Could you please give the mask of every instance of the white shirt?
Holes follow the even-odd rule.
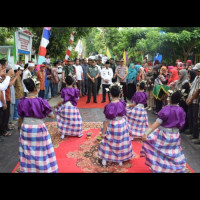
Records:
[[[83,74],[83,70],[81,65],[74,65],[74,66],[76,70],[77,80],[82,80],[81,74]]]
[[[23,80],[29,78],[27,77],[32,77],[32,74],[31,73],[28,69],[23,72],[22,82],[24,90],[24,92],[28,93],[28,91],[25,85],[24,86]]]
[[[50,64],[50,58],[46,58],[45,61],[46,63]]]
[[[200,89],[200,76],[196,76],[193,82],[189,93],[188,98],[191,98],[198,89]],[[199,97],[198,97],[191,102],[194,104],[198,104],[199,102]]]
[[[1,83],[0,84],[0,91],[3,91],[4,99],[6,101],[5,91],[8,87],[10,82],[10,76],[6,76],[5,80]],[[1,100],[0,103],[0,107],[3,107],[3,104]]]
[[[99,65],[95,65],[98,67],[99,74],[101,75],[101,71],[102,71],[101,67]]]
[[[60,64],[57,69],[58,73],[58,76],[61,80],[62,76],[62,70],[63,68]]]
[[[101,71],[102,84],[112,84],[113,72],[114,71],[110,68],[106,69],[108,68],[103,68]],[[107,83],[105,81],[106,79],[110,81]]]

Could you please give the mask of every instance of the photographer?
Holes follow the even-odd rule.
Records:
[[[5,59],[1,59],[0,62],[0,76],[1,80],[0,85],[0,92],[4,95],[0,95],[3,96],[4,102],[2,102],[2,97],[0,100],[0,119],[3,119],[3,120],[0,120],[0,136],[2,136],[5,132],[3,130],[4,126],[3,128],[4,122],[4,117],[5,119],[4,114],[6,109],[7,110],[6,98],[5,91],[8,87],[10,83],[11,78],[14,74],[13,70],[12,69],[8,70],[6,70],[7,66],[7,61]],[[2,140],[4,139],[0,138],[0,142],[4,141]]]

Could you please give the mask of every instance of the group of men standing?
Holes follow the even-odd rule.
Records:
[[[99,93],[102,84],[102,91],[103,95],[102,102],[100,103],[104,103],[106,100],[106,88],[109,88],[111,84],[117,81],[118,82],[124,87],[122,88],[126,87],[126,82],[127,70],[123,60],[115,60],[115,64],[113,58],[109,59],[104,65],[100,56],[98,59],[88,59],[83,59],[81,66],[78,58],[75,60],[75,64],[73,66],[73,61],[69,58],[67,63],[68,64],[63,67],[62,78],[62,88],[66,87],[65,78],[68,74],[74,77],[76,81],[76,84],[82,95],[83,96],[87,95],[88,96],[87,101],[86,103],[90,103],[92,94],[93,94],[93,102],[98,104],[97,100],[97,96]],[[126,102],[126,93],[124,89],[124,99]],[[108,92],[108,97],[110,101],[110,96]]]

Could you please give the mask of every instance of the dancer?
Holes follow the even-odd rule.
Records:
[[[182,96],[180,91],[175,91],[177,92],[173,93],[170,99],[170,105],[165,106],[158,114],[158,118],[154,124],[148,129],[143,137],[144,142],[141,151],[141,157],[145,156],[146,160],[145,164],[150,167],[153,172],[160,172],[171,173],[176,172],[185,173],[186,167],[186,161],[182,149],[180,145],[180,138],[179,129],[182,129],[185,123],[185,113],[183,109],[178,105]]]
[[[128,129],[126,121],[124,117],[126,114],[126,103],[122,100],[119,99],[120,93],[121,93],[120,88],[117,84],[113,84],[110,88],[110,92],[112,97],[112,102],[106,105],[104,109],[105,119],[102,134],[103,139],[99,147],[98,155],[102,160],[102,165],[106,165],[106,161],[117,162],[121,166],[123,161],[131,160],[130,159],[134,156],[133,152],[132,145],[128,131]]]
[[[39,97],[36,97],[39,91],[36,87],[36,80],[35,82],[30,78],[24,79],[23,83],[28,91],[27,97],[20,99],[18,103],[18,115],[23,121],[21,125],[20,135],[19,142],[19,148],[20,170],[21,173],[54,173],[58,172],[58,168],[53,146],[50,135],[42,119],[43,119],[47,116],[53,119],[54,115],[50,106],[47,101]]]
[[[148,118],[146,108],[145,110],[144,106],[147,102],[147,94],[148,93],[144,92],[145,87],[145,83],[146,82],[142,81],[137,84],[137,91],[134,95],[131,100],[132,104],[129,105],[129,108],[131,109],[127,109],[127,114],[126,114],[129,130],[129,132],[131,136],[131,140],[133,140],[135,138],[141,138],[145,132],[148,128]]]
[[[65,139],[64,138],[65,135],[81,137],[83,135],[82,132],[82,119],[78,109],[76,106],[80,95],[80,91],[76,88],[73,87],[74,79],[72,76],[67,76],[65,80],[67,87],[62,89],[61,92],[61,96],[62,100],[55,106],[57,125],[58,125],[58,129],[61,134],[61,139]]]

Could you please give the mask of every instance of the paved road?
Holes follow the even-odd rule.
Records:
[[[16,126],[16,129],[12,131],[12,135],[8,137],[4,137],[5,141],[0,143],[0,173],[8,173],[12,172],[18,161],[18,150],[19,146],[18,141],[19,137],[19,133]],[[200,145],[195,145],[188,139],[186,135],[181,135],[181,145],[182,147],[188,164],[193,168],[195,172],[200,173]],[[104,117],[103,113],[103,109],[80,109],[80,111],[83,121],[91,121],[96,122],[103,121]],[[156,119],[156,115],[155,115],[150,112],[148,112],[149,122],[151,125]],[[58,98],[51,99],[49,102],[52,107],[59,101],[60,97],[56,97]],[[45,118],[45,122],[55,121],[55,119]]]

